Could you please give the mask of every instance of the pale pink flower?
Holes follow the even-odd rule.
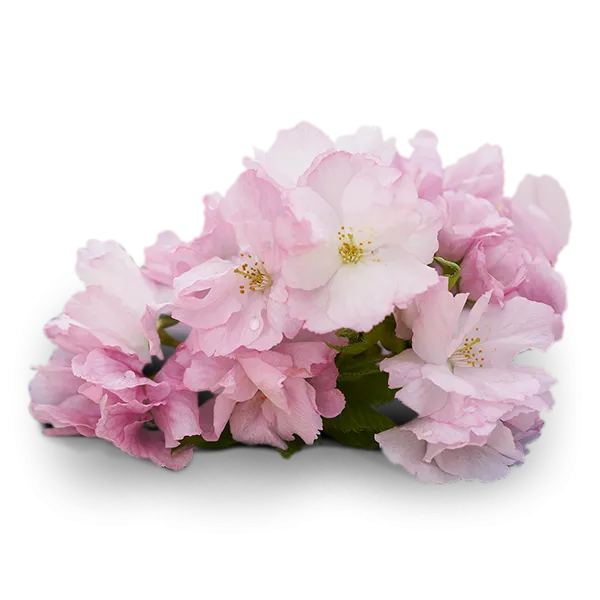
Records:
[[[171,252],[164,258],[168,264],[169,282],[173,284],[174,279],[194,267],[206,261],[216,257],[226,260],[238,255],[240,251],[233,225],[224,219],[221,209],[223,199],[220,194],[208,194],[204,199],[204,226],[201,235],[188,243],[182,243],[173,248]]]
[[[320,130],[306,122],[302,122],[292,129],[280,131],[272,147],[266,152],[255,149],[255,158],[244,161],[246,168],[256,169],[260,175],[268,178],[282,189],[293,188],[302,174],[310,167],[315,158],[327,152],[333,148],[333,141]]]
[[[220,208],[227,221],[233,225],[241,252],[236,256],[226,260],[218,257],[212,258],[192,268],[174,280],[177,296],[173,312],[174,317],[193,328],[187,342],[190,347],[210,355],[226,355],[241,347],[266,350],[281,342],[284,336],[293,337],[303,324],[288,315],[288,290],[281,275],[282,261],[286,249],[278,241],[278,227],[283,221],[291,219],[281,198],[280,191],[269,182],[261,178],[253,171],[246,171],[228,192]]]
[[[335,143],[335,149],[344,151],[355,154],[364,154],[385,165],[390,165],[397,157],[397,152],[394,138],[384,139],[381,130],[377,127],[360,127],[355,134],[338,137]]]
[[[462,158],[455,164],[444,168],[443,189],[447,191],[465,192],[474,196],[487,199],[495,206],[503,198],[504,174],[502,153],[500,147],[486,144],[473,153]]]
[[[512,199],[506,200],[508,207],[508,211],[515,227],[515,233],[527,243],[541,250],[549,261],[554,264],[562,248],[567,244],[571,225],[569,206],[565,193],[556,180],[548,176],[537,177],[529,175],[523,179]]]
[[[66,351],[76,354],[100,347],[115,348],[127,355],[148,362],[152,353],[162,357],[156,326],[156,319],[163,305],[160,288],[155,283],[147,279],[131,258],[120,245],[114,242],[101,242],[93,240],[78,252],[77,273],[86,286],[85,291],[75,294],[67,304],[62,315],[51,321],[46,327],[46,333],[51,340]]]
[[[208,440],[217,440],[228,422],[234,439],[247,444],[265,444],[284,449],[296,434],[309,445],[315,441],[322,427],[322,417],[334,417],[343,410],[345,403],[343,396],[336,388],[337,369],[333,360],[336,352],[321,341],[304,342],[285,342],[268,351],[239,350],[233,357],[209,357],[200,352],[192,354],[186,347],[179,348],[176,358],[185,367],[184,384],[192,390],[210,390],[216,396],[200,407],[203,436]]]
[[[553,342],[554,312],[549,306],[518,297],[509,300],[502,306],[489,304],[489,294],[482,296],[470,310],[464,311],[467,294],[453,295],[445,289],[443,277],[441,283],[417,299],[416,315],[412,322],[412,348],[382,361],[381,368],[390,374],[390,388],[402,387],[396,397],[420,414],[431,411],[431,407],[439,407],[439,397],[450,393],[491,402],[502,402],[507,399],[517,403],[523,403],[540,393],[541,385],[538,375],[524,368],[513,364],[512,360],[519,353],[530,348],[547,349]]]
[[[159,285],[172,290],[173,272],[172,258],[173,254],[179,247],[183,243],[177,235],[170,231],[164,231],[159,234],[155,243],[151,246],[146,248],[144,252],[145,256],[145,262],[141,269],[144,276]]]
[[[443,179],[444,173],[441,159],[437,150],[438,139],[432,132],[423,130],[418,132],[410,142],[414,150],[409,158],[399,158],[397,163],[399,168],[409,176],[415,183],[419,197],[428,200],[433,200],[443,192]]]
[[[59,349],[54,353],[48,366],[40,367],[30,386],[31,398],[30,410],[37,420],[53,427],[43,431],[48,435],[71,435],[96,436],[107,440],[126,452],[141,458],[148,458],[160,466],[178,469],[186,465],[192,458],[191,449],[173,452],[183,437],[201,434],[197,399],[197,395],[184,387],[182,367],[170,359],[153,379],[141,375],[142,363],[116,349],[98,348],[75,356]]]
[[[204,225],[202,234],[189,243],[182,242],[177,235],[169,231],[160,233],[155,243],[151,246],[145,249],[145,264],[140,268],[145,277],[158,285],[160,290],[164,289],[168,302],[173,298],[167,294],[172,291],[174,279],[195,266],[215,257],[227,259],[238,254],[239,249],[233,225],[224,219],[220,209],[220,205],[223,199],[219,194],[209,194],[204,199]]]
[[[422,385],[413,387],[402,394],[397,394],[404,404],[419,414],[420,417],[403,426],[415,434],[417,438],[432,444],[439,444],[446,448],[458,448],[472,443],[474,436],[481,437],[490,435],[500,420],[506,421],[524,414],[536,413],[551,408],[553,403],[549,389],[556,382],[541,369],[521,366],[516,368],[521,374],[525,374],[537,379],[539,385],[537,393],[520,399],[504,398],[491,401],[466,396],[453,392],[447,392],[428,380],[424,380]],[[390,385],[396,385],[397,381],[396,377],[391,377]]]
[[[88,437],[95,437],[95,429],[100,416],[100,410],[97,404],[80,393],[79,389],[86,382],[74,375],[71,366],[73,355],[58,348],[53,354],[47,366],[36,367],[37,373],[30,384],[30,391],[31,397],[30,410],[35,419],[52,427],[43,431],[47,435],[82,435]]]
[[[317,335],[307,330],[302,330],[293,340],[282,343],[276,349],[292,357],[295,367],[305,371],[309,377],[310,385],[315,389],[316,395],[315,401],[319,414],[326,418],[332,418],[340,414],[345,406],[345,400],[343,395],[337,387],[338,370],[334,360],[337,354],[330,346],[343,345],[347,340],[338,337],[334,334],[322,335]]]
[[[182,242],[177,235],[169,231],[161,232],[155,244],[145,249],[145,263],[141,270],[144,276],[154,284],[157,290],[157,302],[162,303],[162,309],[167,312],[171,311],[175,295],[174,282],[175,278],[210,259],[217,258],[229,259],[239,254],[239,248],[233,226],[223,218],[220,208],[222,197],[218,194],[211,194],[204,197],[204,227],[200,236],[188,243]],[[147,314],[145,321],[151,326],[156,314]],[[189,332],[184,324],[180,328],[185,338]]]
[[[355,134],[341,137],[335,142],[320,130],[306,122],[302,122],[292,129],[280,131],[274,144],[267,152],[255,150],[255,158],[244,160],[246,167],[257,170],[259,174],[271,180],[282,189],[291,189],[295,187],[300,177],[312,165],[315,160],[335,150],[345,150],[352,153],[365,154],[382,163],[388,165],[393,161],[396,155],[395,143],[393,139],[384,140],[381,130],[375,127],[362,127]]]
[[[484,238],[497,237],[511,228],[512,223],[509,219],[502,217],[495,206],[484,198],[476,197],[461,191],[457,192],[447,191],[437,197],[432,203],[441,211],[444,217],[444,224],[439,234],[439,255],[448,260],[453,261],[461,260],[475,241]]]
[[[97,349],[85,354],[79,355],[72,360],[73,373],[83,381],[80,392],[99,406],[101,417],[97,424],[96,435],[109,441],[122,450],[140,458],[148,458],[158,465],[177,470],[188,464],[193,455],[190,448],[172,452],[184,437],[201,434],[198,408],[197,395],[183,386],[183,368],[171,357],[153,379],[145,377],[132,368],[121,353],[104,349]]]
[[[400,465],[423,482],[434,483],[447,483],[462,479],[489,482],[506,476],[510,466],[523,463],[525,451],[524,445],[533,439],[541,426],[541,421],[537,421],[533,431],[524,432],[499,422],[488,436],[472,436],[471,442],[456,448],[449,447],[443,444],[433,444],[418,438],[412,430],[406,426],[397,427],[380,433],[375,436],[384,454],[392,463]]]
[[[508,173],[505,157],[501,145],[489,142],[484,142],[449,160],[446,153],[440,151],[440,135],[438,129],[418,128],[409,130],[409,136],[400,138],[397,154],[392,164],[410,176],[414,181],[420,197],[432,201],[445,192],[459,192],[487,200],[493,205],[497,207],[504,195],[504,188]]]
[[[436,283],[438,278],[434,269],[428,267],[437,248],[437,233],[441,225],[441,213],[430,203],[418,198],[413,182],[394,168],[385,167],[364,156],[342,152],[336,152],[325,157],[304,175],[297,188],[286,193],[296,219],[310,224],[310,241],[297,247],[285,260],[283,274],[288,287],[292,289],[289,302],[292,315],[306,322],[304,327],[322,334],[344,326],[365,332],[392,312],[394,306],[405,306],[417,295]]]
[[[552,267],[547,258],[539,251],[525,245],[515,236],[483,239],[474,244],[466,254],[461,265],[461,291],[468,292],[474,301],[487,292],[492,292],[492,300],[502,303],[506,299],[516,295],[549,305],[559,316],[566,308],[566,292],[564,280]]]
[[[401,387],[395,397],[418,414],[419,418],[405,425],[405,429],[429,444],[452,449],[472,444],[474,440],[490,435],[500,419],[508,420],[520,415],[550,408],[553,400],[548,389],[556,382],[541,369],[511,364],[511,355],[531,345],[532,332],[521,332],[526,336],[520,349],[512,331],[492,330],[493,321],[486,317],[495,307],[486,307],[487,296],[472,310],[480,315],[463,310],[464,298],[454,297],[447,291],[446,279],[442,279],[438,286],[417,299],[411,309],[400,315],[400,323],[413,330],[413,349],[382,361],[381,368],[390,374],[389,383],[391,388]],[[453,377],[466,375],[469,386],[449,378],[444,365],[442,369],[421,363],[423,355],[438,365],[442,357],[452,351],[447,360]],[[498,350],[496,342],[499,338],[505,344],[504,336],[508,336],[516,347],[507,354],[507,347],[499,351],[505,355],[497,365]],[[478,373],[483,370],[483,387],[469,379],[470,369]],[[458,338],[451,339],[453,327],[460,332],[458,339],[465,334],[464,343],[452,352]],[[497,394],[491,389],[485,389],[489,383],[493,389],[495,381],[499,381],[504,390]],[[433,351],[439,353],[439,358],[431,353],[434,342],[440,345]],[[545,329],[551,328],[553,322],[548,319]],[[535,318],[529,310],[528,318]],[[488,360],[491,353],[492,363]]]

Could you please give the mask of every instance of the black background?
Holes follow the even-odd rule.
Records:
[[[239,154],[251,143],[260,143],[282,119],[294,119],[294,113],[279,113],[263,118],[241,112],[234,117],[200,119],[193,137],[149,134],[145,127],[125,127],[118,133],[99,129],[73,134],[66,149],[46,145],[35,205],[28,203],[28,243],[19,252],[26,274],[30,307],[19,325],[18,397],[4,399],[18,405],[16,499],[20,528],[18,547],[24,560],[31,560],[31,539],[40,544],[60,538],[74,553],[80,540],[86,540],[112,560],[116,551],[122,561],[131,549],[147,543],[149,557],[166,548],[175,553],[189,544],[211,545],[224,535],[224,524],[235,525],[243,534],[245,553],[252,544],[248,532],[259,523],[272,522],[281,532],[273,540],[273,548],[289,547],[296,539],[314,540],[350,528],[348,518],[381,535],[397,527],[407,527],[419,506],[434,506],[440,520],[451,510],[452,518],[464,521],[476,509],[488,508],[508,528],[516,515],[535,515],[535,522],[567,522],[589,511],[591,467],[589,458],[596,450],[591,415],[598,401],[597,387],[589,380],[597,374],[589,317],[585,317],[584,275],[579,273],[580,255],[586,256],[586,268],[595,268],[585,247],[586,222],[579,221],[579,248],[568,250],[569,279],[576,280],[582,305],[567,317],[567,337],[546,355],[532,355],[531,361],[545,366],[562,380],[555,390],[557,404],[540,439],[532,445],[526,464],[495,484],[460,482],[446,486],[420,484],[401,468],[390,465],[380,453],[349,449],[326,439],[322,445],[308,448],[286,463],[271,448],[234,447],[217,451],[197,451],[190,466],[176,473],[124,454],[104,441],[84,438],[43,439],[40,425],[28,417],[26,383],[32,375],[26,365],[47,362],[52,346],[42,337],[42,324],[60,312],[63,303],[80,284],[71,269],[71,240],[79,239],[81,231],[117,231],[133,245],[138,240],[151,238],[151,223],[177,223],[178,231],[196,231],[199,220],[198,183],[190,183],[190,174],[197,174],[200,182],[217,183],[239,164]],[[462,150],[465,143],[478,143],[480,134],[505,136],[505,150],[513,152],[513,174],[521,167],[559,167],[577,196],[578,209],[599,202],[593,185],[598,169],[594,141],[600,131],[563,127],[505,127],[501,124],[446,119],[432,122],[441,129],[442,151]],[[350,118],[382,118],[390,115],[314,113],[314,119],[328,119],[331,127],[350,126]],[[63,559],[45,551],[44,567],[50,573]],[[414,120],[390,118],[385,120],[388,127],[413,127]],[[308,514],[310,526],[299,525]]]

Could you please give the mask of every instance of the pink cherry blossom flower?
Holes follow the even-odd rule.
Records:
[[[502,304],[505,297],[509,297],[511,293],[519,289],[527,276],[527,265],[529,253],[519,239],[514,236],[503,236],[478,240],[467,252],[461,264],[461,291],[469,293],[472,300],[476,300],[486,293],[491,292],[491,300]]]
[[[525,451],[524,445],[536,437],[534,432],[523,432],[499,422],[488,436],[472,436],[470,443],[454,448],[439,443],[432,444],[418,438],[412,430],[406,426],[397,427],[380,433],[375,436],[384,454],[392,463],[400,465],[423,482],[434,483],[448,483],[462,479],[489,482],[506,476],[510,466],[523,463]],[[537,432],[542,425],[539,421],[535,426]]]
[[[226,429],[240,443],[288,449],[289,442],[315,443],[327,419],[341,415],[347,401],[337,387],[339,363],[344,388],[354,399],[346,417],[326,424],[332,435],[350,421],[363,428],[359,392],[380,368],[398,400],[388,408],[408,410],[416,418],[374,436],[386,456],[423,481],[448,482],[463,479],[494,480],[506,475],[511,466],[520,464],[542,428],[541,411],[551,407],[553,379],[541,369],[516,363],[516,355],[531,348],[546,350],[562,333],[562,314],[566,306],[564,282],[553,266],[570,233],[569,207],[564,192],[553,178],[526,176],[512,199],[504,197],[503,158],[498,146],[485,145],[444,169],[434,134],[421,130],[410,142],[414,150],[408,158],[398,155],[394,139],[385,139],[380,129],[369,126],[335,140],[306,122],[279,133],[271,149],[245,161],[247,168],[225,195],[205,196],[203,233],[188,243],[166,230],[145,251],[145,263],[140,269],[118,243],[91,241],[78,253],[77,272],[86,289],[72,296],[61,315],[48,324],[45,331],[57,347],[47,366],[39,367],[30,387],[32,416],[48,427],[44,434],[96,436],[132,455],[177,470],[191,462],[193,442],[219,440]],[[363,337],[344,331],[348,346],[336,364],[339,328],[365,332],[382,322],[387,325]],[[460,262],[460,277],[448,292],[447,261]],[[396,318],[396,335],[407,345],[391,343],[387,327],[389,314]]]
[[[397,166],[415,182],[419,197],[428,200],[433,200],[443,192],[443,171],[442,162],[437,150],[438,139],[432,132],[424,130],[418,132],[410,142],[414,150],[410,158],[399,158]]]
[[[95,436],[108,440],[121,449],[137,457],[150,459],[158,465],[178,469],[186,465],[192,456],[190,448],[172,453],[183,437],[201,434],[196,394],[183,386],[183,368],[170,359],[153,380],[141,375],[139,362],[136,370],[131,365],[132,359],[116,349],[98,349],[74,356],[60,349],[56,351],[47,366],[40,367],[30,386],[32,401],[29,408],[37,420],[53,427],[43,431],[48,435],[72,435]]]
[[[97,423],[100,418],[100,410],[97,404],[84,395],[80,393],[79,388],[86,382],[74,375],[71,366],[73,355],[58,348],[53,354],[47,366],[37,367],[37,373],[31,383],[30,388],[31,399],[30,410],[35,419],[52,427],[43,431],[47,435],[82,435],[88,437],[94,437]]]
[[[121,353],[103,349],[97,349],[85,354],[79,355],[72,360],[73,373],[83,381],[80,392],[98,405],[101,415],[95,430],[97,436],[109,441],[122,450],[134,456],[152,460],[155,464],[173,469],[179,469],[188,464],[192,457],[192,451],[188,448],[172,452],[184,437],[201,434],[196,394],[183,386],[183,368],[171,358],[153,379],[145,377],[132,369]]]
[[[428,266],[437,247],[437,233],[441,225],[441,213],[431,204],[418,198],[413,183],[396,169],[382,166],[367,157],[342,152],[336,152],[325,157],[304,176],[297,188],[287,193],[293,213],[298,220],[310,223],[311,239],[285,258],[283,274],[290,289],[290,314],[305,322],[306,329],[323,334],[344,326],[365,332],[382,320],[397,306],[405,306],[418,294],[437,282],[437,273]]]
[[[493,204],[497,204],[503,197],[504,176],[502,152],[498,146],[486,144],[473,153],[462,158],[455,164],[444,168],[443,190],[448,190],[465,192],[474,196],[487,199]]]
[[[502,306],[489,304],[489,294],[482,296],[470,310],[464,311],[467,294],[453,295],[445,289],[443,277],[441,283],[417,299],[416,315],[412,323],[412,348],[382,361],[381,368],[390,374],[390,387],[402,387],[396,397],[422,415],[426,406],[439,407],[439,396],[454,393],[471,398],[494,402],[501,402],[507,399],[522,404],[540,392],[541,384],[535,373],[513,364],[513,358],[519,353],[530,348],[547,349],[553,341],[554,312],[549,306],[519,297],[511,298]],[[417,398],[419,408],[413,408]]]
[[[152,353],[162,357],[156,326],[156,319],[163,305],[159,287],[144,276],[139,268],[121,246],[114,242],[100,242],[94,240],[78,252],[77,273],[86,286],[85,291],[75,294],[67,304],[62,315],[50,322],[46,328],[46,333],[51,340],[66,351],[75,354],[102,347],[116,348],[127,355],[148,362]]]
[[[431,444],[440,444],[447,448],[457,448],[471,443],[475,436],[479,437],[491,435],[499,420],[507,421],[524,414],[536,413],[551,408],[553,402],[549,389],[556,382],[541,369],[521,366],[516,368],[522,373],[527,374],[538,380],[539,388],[537,394],[518,399],[504,398],[492,401],[474,398],[453,392],[449,393],[426,379],[421,386],[397,395],[405,405],[418,413],[419,417],[403,426],[419,438]],[[396,384],[396,377],[391,377],[392,384]]]
[[[245,159],[245,167],[257,170],[260,175],[272,180],[274,184],[283,189],[291,189],[295,187],[301,175],[310,168],[314,161],[335,150],[344,150],[349,152],[367,155],[383,164],[389,165],[394,159],[396,155],[395,143],[393,139],[384,140],[381,130],[375,127],[362,127],[355,134],[341,137],[334,143],[329,137],[317,128],[303,121],[292,129],[281,131],[272,147],[266,152],[255,150],[255,159]]]
[[[222,214],[233,225],[241,252],[237,256],[227,260],[216,257],[199,264],[175,279],[177,297],[172,316],[193,328],[188,340],[188,345],[209,355],[226,355],[241,347],[266,350],[281,342],[284,336],[293,337],[301,327],[301,322],[290,317],[288,311],[288,290],[281,275],[282,261],[286,249],[279,243],[277,229],[283,219],[290,219],[278,189],[252,171],[246,171],[229,191],[220,208]]]
[[[171,261],[173,277],[177,277],[188,270],[212,258],[216,257],[227,259],[238,254],[239,248],[233,225],[226,220],[221,209],[222,195],[218,192],[205,192],[200,195],[201,216],[200,231],[182,244],[175,251]]]
[[[520,383],[504,388],[504,394],[490,395],[489,390],[475,397],[468,395],[464,386],[451,382],[450,388],[438,379],[439,375],[430,365],[423,367],[420,363],[420,357],[412,350],[408,350],[395,357],[383,360],[380,367],[390,373],[389,384],[391,388],[402,387],[395,396],[418,414],[419,418],[405,425],[404,429],[434,447],[453,449],[473,444],[473,440],[490,435],[500,419],[507,421],[523,414],[536,413],[553,405],[549,389],[556,382],[541,369],[510,364],[511,378],[517,378]],[[453,298],[447,291],[446,280],[442,279],[440,285],[418,298],[410,310],[402,311],[400,323],[406,327],[414,330],[413,347],[424,356],[427,352],[422,336],[428,333],[423,327],[423,319],[434,319],[429,334],[433,337],[426,343],[433,343],[434,328],[441,332],[448,329],[452,320],[450,311],[453,307],[459,317],[459,329],[463,325],[462,336],[472,316],[468,311],[459,312],[464,300]],[[469,324],[473,335],[466,335],[462,355],[460,350],[448,359],[454,374],[460,375],[461,366],[487,373],[491,365],[487,364],[485,346],[490,340],[480,339],[487,330],[484,313]],[[437,341],[442,349],[448,341],[448,333]],[[430,314],[437,302],[438,310],[436,317]],[[489,379],[502,379],[502,375],[496,373]],[[458,357],[459,368],[453,365]],[[443,315],[445,302],[447,315]],[[413,439],[403,434],[403,439]]]
[[[394,138],[384,139],[381,130],[377,127],[360,127],[355,134],[338,137],[335,144],[335,149],[357,154],[363,154],[385,165],[390,165],[397,157],[397,152]]]
[[[216,395],[200,408],[203,436],[208,440],[217,440],[228,422],[234,439],[247,444],[265,444],[284,449],[296,434],[309,445],[315,441],[322,427],[322,417],[334,417],[342,411],[345,404],[343,396],[336,388],[337,369],[333,361],[336,352],[321,341],[285,342],[268,351],[239,350],[233,357],[209,357],[200,352],[192,354],[187,348],[181,346],[176,355],[178,361],[185,366],[184,383],[190,389],[211,391]]]
[[[170,231],[164,231],[159,234],[155,243],[151,246],[145,249],[145,262],[141,269],[144,276],[159,285],[172,290],[173,274],[173,266],[171,262],[173,254],[179,247],[183,243],[177,235]]]
[[[515,233],[527,243],[541,250],[549,261],[554,264],[562,248],[567,244],[571,225],[569,206],[565,193],[556,180],[548,176],[536,177],[529,175],[523,179],[512,199],[507,200],[509,214],[515,226]]]
[[[491,300],[502,305],[505,300],[515,296],[520,296],[536,302],[547,304],[555,311],[555,338],[559,339],[562,334],[562,314],[566,308],[566,290],[563,278],[555,270],[541,251],[525,245],[517,236],[498,237],[481,239],[470,248],[461,264],[461,291],[469,293],[471,299],[476,300],[487,292],[491,292]]]
[[[409,130],[409,136],[400,138],[397,154],[392,164],[410,176],[414,181],[420,197],[432,201],[445,192],[459,192],[488,200],[494,207],[501,202],[504,194],[504,188],[508,174],[506,162],[502,147],[496,143],[484,142],[456,157],[450,158],[440,150],[440,135],[438,129],[418,128]]]
[[[141,270],[147,278],[172,290],[174,279],[194,267],[210,259],[217,257],[224,259],[228,259],[239,254],[239,249],[233,226],[224,219],[219,207],[223,199],[219,194],[209,194],[204,199],[204,226],[202,234],[189,243],[181,242],[177,236],[171,232],[164,232],[159,235],[156,243],[145,250],[146,262]]]
[[[295,187],[299,177],[310,167],[315,158],[333,149],[333,142],[329,137],[317,128],[303,121],[292,129],[279,131],[275,142],[267,152],[255,149],[255,160],[247,159],[243,162],[248,169],[256,169],[260,175],[270,179],[276,185],[283,189],[289,189]]]
[[[162,304],[163,311],[170,312],[175,297],[174,282],[175,278],[208,260],[215,258],[228,259],[239,255],[239,247],[232,224],[224,219],[219,208],[222,198],[219,194],[211,194],[204,197],[204,226],[202,234],[189,243],[183,243],[174,233],[167,231],[160,233],[155,244],[145,249],[145,263],[141,270],[144,276],[155,284],[157,291],[157,303]],[[157,311],[148,310],[143,322],[152,328]],[[183,325],[178,328],[186,338],[190,329]],[[153,350],[157,349],[155,344]]]
[[[502,217],[494,205],[485,199],[473,196],[464,192],[454,192],[448,191],[437,197],[433,202],[440,210],[444,216],[444,224],[439,234],[439,255],[448,260],[455,261],[461,260],[467,251],[476,240],[489,237],[497,237],[511,228],[512,223],[509,219]]]

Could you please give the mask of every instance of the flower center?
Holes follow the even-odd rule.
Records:
[[[260,261],[253,258],[251,254],[240,253],[241,258],[247,258],[249,262],[244,262],[233,271],[242,277],[248,282],[239,286],[240,295],[246,293],[246,286],[251,291],[264,291],[272,286],[272,280],[268,273],[264,267],[264,261]]]
[[[461,345],[452,355],[449,360],[453,366],[469,367],[476,367],[483,368],[486,359],[482,349],[479,345],[481,341],[480,337],[466,337]],[[479,331],[477,327],[475,331]]]
[[[375,251],[368,248],[372,244],[372,240],[359,241],[352,228],[347,229],[342,225],[337,234],[339,243],[338,252],[343,264],[356,264],[360,262],[363,257],[375,255]],[[364,233],[360,229],[357,233]]]

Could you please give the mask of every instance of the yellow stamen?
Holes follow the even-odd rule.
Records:
[[[466,366],[483,368],[485,360],[485,356],[478,356],[484,351],[476,346],[481,343],[480,337],[466,337],[462,344],[453,354],[450,358],[450,361],[453,366]]]
[[[368,257],[375,262],[379,262],[379,259],[373,259],[372,256],[377,252],[368,249],[365,255],[365,245],[371,245],[372,241],[368,240],[362,241],[358,241],[352,227],[349,228],[351,232],[347,232],[345,227],[341,226],[337,234],[339,244],[338,249],[339,256],[344,264],[358,264],[363,258]],[[363,234],[362,229],[356,233]]]
[[[264,261],[255,260],[253,265],[251,265],[246,261],[234,270],[235,273],[240,275],[248,281],[248,289],[251,291],[264,291],[272,286],[272,280],[268,273],[264,268]],[[245,286],[240,284],[240,294],[245,294]],[[243,258],[245,256],[243,253],[239,255]],[[251,255],[247,254],[247,258],[251,258]]]

